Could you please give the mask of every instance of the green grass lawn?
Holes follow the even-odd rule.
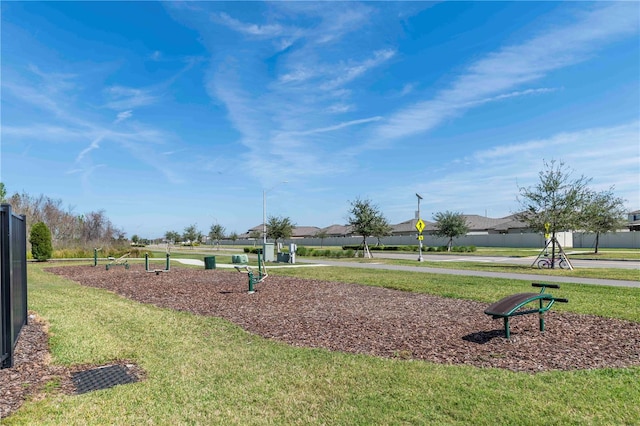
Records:
[[[375,257],[371,259],[329,259],[333,261],[345,261],[364,263],[379,263],[393,265],[402,265],[418,267],[471,270],[511,273],[529,274],[540,275],[542,280],[548,275],[582,278],[616,279],[621,280],[636,281],[640,280],[640,272],[636,269],[600,268],[576,268],[572,270],[556,268],[557,269],[541,269],[527,265],[522,265],[498,263],[474,262],[462,261],[458,262],[454,261],[440,262],[428,261],[418,262],[415,260],[393,259],[387,259]],[[319,263],[322,263],[321,258],[317,258]]]
[[[640,367],[633,368],[532,374],[461,366],[448,366],[419,361],[404,361],[294,347],[257,337],[226,321],[140,304],[101,290],[81,286],[43,271],[40,263],[29,265],[29,308],[49,321],[53,362],[66,365],[107,363],[118,358],[137,362],[148,374],[146,381],[76,396],[61,395],[52,384],[45,399],[27,402],[16,414],[2,421],[7,424],[225,424],[246,425],[275,424],[329,424],[352,425],[389,424],[467,424],[481,425],[514,424],[585,425],[638,424],[640,413]],[[529,282],[341,268],[311,268],[269,272],[382,286],[493,302],[503,294],[530,290]],[[640,290],[564,284],[559,292],[571,302],[557,308],[639,321]]]

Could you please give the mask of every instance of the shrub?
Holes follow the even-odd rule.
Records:
[[[34,259],[38,261],[46,261],[52,257],[53,251],[51,233],[47,225],[42,222],[39,222],[31,227],[29,242],[31,243],[31,251]]]
[[[308,248],[304,246],[298,246],[296,252],[297,255],[302,256],[306,256],[310,255],[313,251],[313,248]]]

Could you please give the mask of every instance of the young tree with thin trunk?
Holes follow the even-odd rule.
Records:
[[[184,229],[183,238],[183,240],[189,242],[189,245],[193,248],[195,242],[199,240],[201,233],[197,230],[197,226],[194,224],[189,226]]]
[[[211,240],[214,241],[218,248],[219,251],[219,248],[220,240],[224,239],[226,230],[222,225],[218,224],[213,224],[210,229],[209,235],[208,235]]]
[[[434,215],[435,227],[434,235],[436,236],[449,238],[447,245],[447,251],[451,251],[453,239],[466,234],[469,230],[466,220],[462,214],[462,213],[446,211],[444,212],[439,212]]]
[[[367,237],[376,235],[376,230],[381,230],[384,223],[388,223],[380,211],[377,206],[373,205],[370,200],[363,200],[359,198],[351,202],[351,208],[347,219],[348,223],[352,228],[354,233],[363,237],[362,244],[365,256],[372,257],[367,245]]]
[[[278,217],[270,216],[267,221],[267,237],[273,239],[277,243],[280,239],[281,241],[292,237],[294,225],[290,218],[286,217]]]
[[[614,232],[624,227],[627,221],[626,212],[624,205],[625,200],[615,196],[613,192],[614,188],[612,187],[608,190],[597,193],[592,191],[587,198],[586,204],[582,210],[582,214],[583,226],[585,230],[596,234],[595,245],[595,253],[598,254],[600,233]]]
[[[252,230],[249,234],[249,238],[254,240],[254,247],[256,246],[256,242],[260,239],[261,235],[261,232],[257,230]]]
[[[552,262],[551,267],[555,268],[556,234],[560,232],[572,230],[580,228],[583,223],[581,213],[589,197],[589,191],[587,186],[591,179],[581,176],[577,178],[572,177],[573,171],[562,162],[553,161],[544,163],[544,169],[539,172],[539,181],[536,185],[524,188],[520,186],[518,200],[521,206],[521,213],[515,216],[526,223],[534,230],[551,234],[552,248]]]
[[[323,230],[318,230],[314,235],[315,238],[319,238],[321,241],[321,248],[323,248],[323,243],[324,239],[328,237],[328,235],[327,231]]]

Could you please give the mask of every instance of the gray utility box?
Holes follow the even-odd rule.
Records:
[[[264,243],[263,246],[263,261],[266,262],[273,262],[275,261],[274,250],[274,243]]]

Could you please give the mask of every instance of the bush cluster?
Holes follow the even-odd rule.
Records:
[[[306,256],[318,257],[339,258],[350,258],[354,256],[354,250],[351,249],[345,250],[316,249],[310,248],[305,251]],[[299,255],[299,250],[297,252]]]

